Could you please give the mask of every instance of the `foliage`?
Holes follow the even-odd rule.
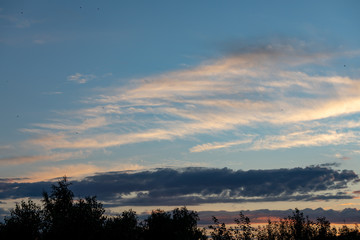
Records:
[[[252,228],[250,223],[250,219],[241,212],[239,214],[239,218],[237,218],[234,220],[237,225],[234,230],[234,233],[235,239],[248,240],[254,239],[253,238],[254,236],[253,231],[254,233],[254,228]]]
[[[141,229],[138,225],[138,218],[135,211],[130,210],[122,212],[122,214],[115,217],[110,217],[106,219],[104,226],[104,239],[110,239],[108,240],[117,239],[122,239],[133,240],[140,239]]]
[[[197,222],[199,219],[197,212],[187,210],[187,207],[173,209],[171,213],[159,209],[152,212],[150,216],[145,220],[144,225],[144,239],[160,239],[168,240],[166,239],[181,240],[191,240],[206,239],[204,231],[200,230],[197,226]]]
[[[197,226],[197,223],[200,219],[197,212],[193,211],[189,211],[186,207],[181,207],[183,208],[177,208],[172,211],[173,238],[172,239],[184,240],[201,239],[206,239],[204,230],[200,230]]]
[[[210,229],[212,230],[211,235],[212,239],[215,240],[229,240],[233,239],[232,233],[232,229],[227,229],[225,223],[220,223],[218,219],[214,216],[212,218],[214,225],[210,225],[209,228]]]
[[[360,232],[357,226],[354,228],[350,228],[345,225],[341,229],[331,228],[330,223],[325,217],[318,217],[315,222],[311,221],[308,217],[304,217],[303,213],[296,208],[292,215],[282,219],[277,222],[272,222],[269,220],[267,225],[261,226],[255,229],[256,228],[251,227],[249,218],[245,216],[240,212],[239,217],[234,220],[236,227],[227,227],[225,223],[220,223],[218,219],[213,215],[213,220],[214,224],[209,226],[211,233],[211,238],[214,240],[243,240],[247,239],[268,240],[319,240],[330,239],[353,240],[360,239]]]
[[[36,239],[40,237],[42,226],[42,212],[40,206],[37,205],[31,200],[29,198],[27,202],[23,201],[19,204],[18,202],[15,208],[10,211],[10,217],[5,217],[3,226],[1,226],[1,239]]]
[[[102,229],[105,218],[103,215],[105,211],[101,203],[97,202],[96,197],[87,197],[74,201],[73,196],[74,196],[73,192],[69,189],[70,183],[68,182],[66,176],[56,185],[52,185],[52,191],[50,195],[46,192],[43,193],[44,212],[45,226],[43,235],[45,239],[78,239],[82,238],[89,239],[98,239],[101,234]]]

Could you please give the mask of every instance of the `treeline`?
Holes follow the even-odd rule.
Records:
[[[296,208],[292,215],[275,222],[268,221],[267,225],[258,226],[257,229],[251,226],[249,218],[240,212],[239,217],[234,220],[235,226],[227,227],[225,223],[220,223],[216,217],[213,217],[214,224],[209,226],[211,233],[211,238],[214,240],[248,240],[252,239],[265,240],[315,240],[330,239],[353,240],[360,239],[360,232],[357,225],[353,228],[349,228],[348,226],[344,225],[340,228],[331,227],[330,222],[324,217],[318,217],[315,222],[304,216],[303,213]]]
[[[360,239],[360,233],[358,227],[352,228],[344,226],[338,229],[331,227],[329,221],[322,217],[312,221],[297,209],[289,216],[276,222],[269,221],[268,224],[255,228],[251,226],[249,218],[240,212],[239,216],[230,227],[213,217],[213,224],[206,228],[201,228],[197,226],[199,219],[198,213],[184,208],[177,208],[169,212],[154,210],[148,217],[141,221],[133,210],[124,211],[120,215],[112,217],[104,215],[105,211],[102,204],[97,201],[95,197],[80,198],[75,200],[73,192],[69,188],[70,184],[65,177],[52,187],[50,193],[43,192],[42,206],[37,205],[30,199],[17,204],[15,208],[10,211],[10,215],[4,218],[4,223],[0,223],[0,239],[36,239],[40,240],[75,239],[85,239],[152,240],[197,240],[208,239],[219,240],[260,239],[278,240],[286,239],[290,240],[311,239]]]

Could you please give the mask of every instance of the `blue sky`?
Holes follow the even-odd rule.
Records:
[[[358,28],[360,3],[356,1],[186,1],[179,2],[160,1],[1,1],[0,6],[0,105],[2,112],[0,120],[0,175],[3,186],[2,203],[26,196],[5,191],[11,184],[38,183],[66,175],[81,183],[82,179],[92,179],[95,174],[101,182],[109,172],[133,171],[137,174],[153,171],[155,177],[163,168],[198,174],[199,181],[204,171],[227,169],[234,174],[255,173],[262,175],[262,170],[269,170],[275,179],[283,172],[320,171],[325,175],[312,175],[318,182],[329,177],[337,183],[319,187],[313,182],[304,189],[299,181],[292,191],[284,190],[277,196],[289,194],[288,198],[271,198],[275,193],[255,195],[242,195],[242,185],[229,189],[225,180],[222,190],[211,192],[198,190],[206,200],[191,202],[200,209],[263,208],[280,209],[295,207],[325,207],[331,209],[342,209],[348,206],[359,207],[358,193],[360,118],[360,32]],[[156,205],[158,200],[151,198],[151,185],[117,193],[125,199],[147,195],[142,205]],[[210,194],[229,197],[228,201],[211,200]],[[266,180],[252,187],[260,190],[263,183],[276,184]],[[141,206],[134,199],[123,204]],[[185,201],[173,205],[185,205],[190,202]],[[303,195],[306,191],[316,198]],[[289,183],[298,181],[290,178]],[[116,176],[122,178],[124,172]],[[121,206],[118,200],[114,205]]]

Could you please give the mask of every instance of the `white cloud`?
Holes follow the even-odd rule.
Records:
[[[44,92],[41,94],[48,95],[58,95],[63,94],[63,92],[57,91],[54,91],[50,92]]]
[[[195,146],[190,149],[190,152],[201,152],[218,149],[224,148],[228,148],[233,146],[246,144],[251,142],[252,140],[253,139],[250,139],[246,140],[242,140],[227,142],[220,142],[208,143],[200,145]]]
[[[67,79],[68,81],[72,81],[80,84],[88,83],[87,82],[95,78],[97,76],[90,74],[84,74],[76,73],[76,74],[68,76]]]

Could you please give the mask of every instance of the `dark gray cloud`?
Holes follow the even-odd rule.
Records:
[[[194,205],[205,203],[248,202],[279,201],[294,201],[301,200],[306,201],[340,199],[352,199],[351,195],[343,191],[349,184],[359,180],[357,174],[350,170],[336,170],[322,166],[311,166],[306,168],[236,171],[227,168],[219,169],[212,168],[156,169],[151,171],[131,172],[109,172],[87,177],[80,181],[73,181],[71,188],[77,196],[96,195],[100,201],[106,201],[115,205],[147,205],[151,206],[172,205]],[[4,181],[0,182],[0,199],[23,197],[40,197],[43,191],[49,191],[52,182],[20,183],[11,183]]]
[[[319,166],[324,167],[340,167],[341,165],[342,164],[335,162],[331,162],[333,163],[324,163],[319,165]]]
[[[41,197],[43,191],[49,191],[51,188],[51,184],[55,184],[52,182],[42,182],[28,183],[6,182],[1,182],[0,180],[0,199],[22,198],[25,197]]]
[[[360,210],[353,208],[347,208],[343,210],[339,211],[335,210],[325,210],[321,208],[313,209],[306,208],[300,211],[304,213],[304,216],[308,216],[311,220],[315,221],[319,217],[324,217],[332,223],[346,224],[359,223],[360,221]],[[256,210],[250,211],[248,210],[240,211],[244,214],[249,217],[252,223],[262,223],[267,222],[267,220],[271,218],[272,220],[281,219],[291,216],[294,210],[274,210],[262,209],[260,210]],[[217,217],[223,222],[228,223],[234,223],[234,219],[238,218],[240,210],[235,212],[221,211],[203,211],[199,212],[200,220],[200,225],[208,225],[212,223],[211,219],[213,215]]]

